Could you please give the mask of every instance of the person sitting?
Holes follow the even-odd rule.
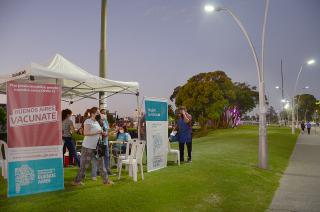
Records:
[[[121,141],[125,143],[132,139],[131,138],[130,134],[129,134],[126,126],[120,126],[117,131],[116,137],[116,141]],[[117,144],[113,146],[113,151],[112,151],[115,158],[116,160],[119,156],[119,154],[125,154],[126,150],[126,144]],[[117,161],[116,162],[117,164]]]

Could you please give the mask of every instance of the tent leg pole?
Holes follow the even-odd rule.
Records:
[[[137,113],[138,111],[137,119],[138,119],[137,123],[138,127],[137,126],[138,134],[138,139],[139,141],[141,137],[140,132],[141,128],[140,130],[141,126],[140,128],[140,117],[141,111],[139,97],[139,92],[137,95]]]

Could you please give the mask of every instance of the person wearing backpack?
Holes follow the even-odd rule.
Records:
[[[183,106],[182,105],[179,109],[179,117],[177,123],[176,129],[178,129],[179,137],[179,143],[180,157],[180,161],[183,162],[184,160],[184,148],[185,144],[187,146],[188,156],[188,162],[191,163],[192,161],[192,117],[189,113],[188,115],[186,108]]]
[[[108,175],[104,167],[104,162],[103,157],[96,157],[96,154],[95,154],[97,147],[98,142],[101,136],[105,134],[102,130],[102,129],[99,123],[96,119],[96,115],[97,117],[99,115],[99,111],[97,107],[94,107],[90,109],[90,118],[84,121],[84,139],[82,145],[81,153],[80,166],[78,173],[73,183],[73,185],[82,185],[83,183],[82,182],[85,177],[86,170],[90,165],[91,161],[95,156],[97,159],[97,165],[104,184],[113,184],[113,182],[109,180]]]

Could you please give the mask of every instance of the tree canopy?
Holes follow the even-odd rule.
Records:
[[[317,108],[317,106],[316,104],[317,100],[313,95],[309,94],[301,94],[303,95],[299,95],[295,96],[295,100],[296,100],[298,108],[298,112],[299,120],[307,120],[305,121],[311,120],[314,118],[312,117]]]
[[[224,71],[217,71],[197,74],[189,79],[186,84],[176,87],[170,97],[173,102],[174,100],[177,107],[182,105],[186,107],[193,116],[194,120],[198,121],[202,127],[206,125],[210,119],[218,128],[221,124],[221,119],[223,118],[223,114],[226,109],[231,107],[235,107],[239,110],[241,114],[252,110],[255,106],[258,100],[258,94],[255,88],[245,83],[232,82],[231,78],[228,77]]]

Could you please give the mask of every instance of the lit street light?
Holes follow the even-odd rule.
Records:
[[[215,11],[215,7],[211,5],[205,5],[204,10],[207,12],[211,12]]]
[[[284,109],[288,110],[290,107],[290,106],[289,102],[287,102],[284,107]]]
[[[304,65],[308,64],[306,65],[311,65],[315,63],[315,61],[316,60],[312,59],[308,61],[307,62],[302,64],[300,68],[300,70],[297,77],[294,89],[294,91],[292,99],[292,134],[295,134],[295,102],[294,100],[296,92],[299,79],[301,73],[304,66]]]
[[[215,7],[211,5],[205,5],[204,10],[209,13],[216,11],[226,11],[233,18],[240,28],[247,40],[251,49],[254,59],[258,75],[259,89],[259,147],[259,165],[258,163],[259,168],[266,169],[268,168],[268,157],[267,134],[267,128],[266,117],[267,109],[265,99],[265,94],[264,71],[264,53],[265,35],[265,31],[267,19],[269,4],[269,0],[265,0],[266,4],[265,5],[264,19],[262,31],[261,59],[260,64],[257,56],[255,48],[247,32],[242,23],[239,19],[232,11],[227,8],[223,7]]]

